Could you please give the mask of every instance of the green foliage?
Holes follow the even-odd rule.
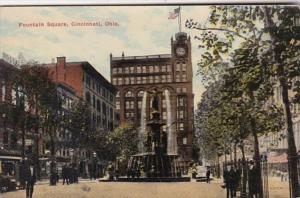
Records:
[[[92,148],[91,144],[94,140],[95,130],[92,129],[91,120],[91,112],[88,104],[82,100],[78,100],[73,103],[70,111],[69,114],[64,117],[64,122],[65,126],[70,132],[71,133],[70,138],[67,143],[68,146],[72,148]]]
[[[268,99],[273,95],[273,88],[275,83],[278,79],[287,78],[292,81],[295,77],[300,76],[299,63],[299,47],[295,45],[296,41],[297,30],[293,25],[294,17],[300,10],[298,6],[233,6],[212,6],[209,21],[210,23],[205,27],[191,19],[186,21],[186,27],[193,29],[201,30],[200,35],[195,37],[200,43],[199,47],[202,53],[201,58],[198,64],[199,68],[198,73],[202,76],[203,82],[208,88],[201,101],[198,114],[200,124],[197,123],[202,141],[207,152],[214,151],[214,157],[220,150],[224,150],[227,141],[238,138],[242,139],[246,137],[250,134],[265,134],[269,132],[275,132],[280,130],[283,124],[282,115],[282,110],[275,106],[268,103]],[[294,101],[299,101],[299,90],[298,80],[294,83],[294,90],[296,93]],[[280,70],[279,64],[283,64],[285,68]],[[236,106],[237,101],[243,105]],[[274,41],[269,37],[278,38]],[[266,26],[267,23],[273,27]]]

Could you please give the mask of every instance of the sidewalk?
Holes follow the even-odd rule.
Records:
[[[285,181],[281,182],[281,179],[278,177],[269,177],[268,180],[269,198],[289,198],[289,186],[288,181]],[[220,188],[223,183],[223,179],[221,178],[213,178],[213,180],[211,180],[211,183],[215,183],[219,184]],[[240,192],[237,192],[238,197],[240,196]]]

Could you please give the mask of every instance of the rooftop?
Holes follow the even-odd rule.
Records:
[[[123,60],[134,60],[149,59],[156,59],[163,58],[161,59],[167,58],[171,58],[171,54],[158,54],[156,55],[152,55],[136,56],[127,56],[113,57],[111,54],[111,59],[112,61]]]

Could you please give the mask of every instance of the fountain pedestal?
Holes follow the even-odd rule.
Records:
[[[146,152],[133,155],[130,159],[128,163],[128,175],[126,181],[190,181],[190,178],[185,177],[184,179],[181,175],[181,171],[178,162],[178,154],[167,154],[168,138],[166,132],[161,132],[161,127],[166,124],[163,123],[160,117],[160,113],[158,111],[158,93],[162,93],[155,90],[149,94],[152,95],[152,109],[153,109],[151,118],[147,125],[150,129],[147,133],[147,138],[145,142],[145,146]]]

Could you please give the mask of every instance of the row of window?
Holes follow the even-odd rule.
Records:
[[[91,78],[90,76],[86,74],[85,77],[85,82],[87,87],[96,91],[97,93],[111,102],[114,102],[114,95],[109,91],[107,89],[100,85],[100,83],[95,80],[92,80],[92,76]]]
[[[143,73],[147,73],[164,72],[171,72],[171,65],[165,65],[157,66],[159,65],[154,66],[150,65],[152,66],[133,66],[123,67],[113,68],[112,71],[113,74],[128,74]]]
[[[177,93],[187,93],[187,88],[183,87],[181,88],[176,88]],[[125,93],[125,97],[135,97],[135,95],[132,91],[128,91]],[[143,97],[144,95],[144,91],[142,90],[137,93],[137,97]],[[116,96],[117,98],[120,97],[120,92],[117,92]],[[164,94],[166,92],[163,92],[163,96]]]
[[[187,101],[185,97],[178,97],[177,100],[177,107],[185,107],[187,105]],[[135,109],[135,102],[132,100],[129,100],[125,101],[125,109]],[[137,103],[138,110],[139,109],[143,108],[142,107],[142,100],[138,100]],[[166,100],[164,99],[162,99],[162,108],[167,108]],[[116,101],[116,109],[119,110],[120,108],[120,101]],[[151,102],[150,104],[150,108],[152,108],[151,106]]]
[[[103,103],[100,99],[96,99],[96,97],[94,94],[91,98],[91,96],[90,92],[86,92],[85,97],[87,103],[93,106],[93,108],[96,108],[97,110],[97,112],[101,113],[102,111],[102,114],[106,116],[107,115],[109,110],[112,111],[112,108],[108,106],[104,101]]]
[[[120,78],[122,77],[117,78],[113,78],[113,82],[112,80],[113,85],[122,85],[139,84],[157,83],[161,83],[172,82],[172,76],[170,75],[159,75],[155,76],[151,76],[135,77],[130,77]],[[182,81],[185,80],[186,82],[186,73],[184,78],[182,77]],[[181,81],[179,78],[178,81],[176,79],[176,83]]]
[[[177,110],[177,119],[185,119],[186,117],[186,111],[184,110]],[[125,118],[133,118],[135,117],[135,113],[130,109],[126,109],[128,110],[125,114]],[[167,118],[167,112],[163,111],[162,114],[162,119],[166,120]]]

